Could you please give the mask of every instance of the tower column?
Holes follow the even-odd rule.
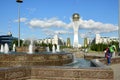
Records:
[[[73,18],[72,16],[73,21],[73,25],[74,35],[74,39],[73,46],[74,48],[78,48],[79,41],[78,36],[79,23],[79,19],[80,17],[78,13],[73,14]]]

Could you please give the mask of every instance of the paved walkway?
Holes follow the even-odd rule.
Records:
[[[113,64],[109,66],[113,69],[114,73],[114,80],[120,80],[120,63],[118,64]],[[91,55],[95,55],[98,56],[96,55],[100,56],[104,56],[104,53],[97,54],[95,53],[90,53],[92,54],[88,53]]]
[[[118,64],[112,64],[110,67],[113,69],[114,73],[114,80],[120,80],[120,63]],[[98,56],[96,55],[100,56],[104,56],[104,53],[97,54],[93,53],[90,55],[94,55]]]
[[[113,64],[109,66],[113,69],[114,73],[114,80],[120,80],[120,63],[118,64]],[[89,55],[102,56],[104,56],[104,53],[98,53],[100,54],[92,53],[86,53]]]
[[[109,66],[113,69],[114,73],[114,80],[120,80],[120,64],[116,64]]]

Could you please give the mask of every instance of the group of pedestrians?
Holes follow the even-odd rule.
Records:
[[[107,64],[110,65],[111,61],[111,57],[115,57],[116,47],[115,45],[108,45],[110,46],[106,48],[104,52],[105,52],[105,56],[107,59]]]

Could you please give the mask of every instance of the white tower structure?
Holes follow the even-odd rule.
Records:
[[[80,17],[78,13],[74,13],[72,17],[73,23],[74,36],[74,41],[73,46],[74,48],[78,48],[79,43],[78,40],[78,35],[79,23],[79,19]]]

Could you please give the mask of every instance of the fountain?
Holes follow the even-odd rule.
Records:
[[[85,80],[90,78],[91,80],[95,79],[94,80],[100,79],[101,80],[107,80],[109,78],[109,80],[114,80],[112,79],[107,76],[112,76],[113,79],[113,73],[111,69],[107,68],[101,67],[97,69],[96,67],[91,68],[84,66],[83,65],[87,63],[83,61],[80,60],[82,59],[78,59],[75,61],[73,61],[73,53],[65,53],[61,52],[59,53],[55,53],[55,46],[53,46],[53,50],[54,54],[43,54],[45,53],[37,54],[26,54],[28,53],[22,54],[10,54],[8,55],[4,54],[0,54],[0,56],[3,58],[0,58],[0,65],[1,63],[0,67],[3,67],[0,70],[1,74],[0,75],[1,80],[5,80],[7,79],[12,80],[12,79],[16,80],[21,79],[19,80],[26,79],[34,80],[38,79],[42,80],[44,79],[59,80],[61,78],[62,80],[66,80],[66,78],[67,76],[67,79],[76,80],[81,79]],[[31,44],[29,47],[32,46]],[[94,75],[97,74],[99,75]],[[102,76],[103,78],[100,77]],[[6,44],[5,46],[7,46]],[[82,64],[82,68],[81,67]],[[8,76],[6,76],[7,74]],[[9,72],[9,75],[8,74]],[[59,74],[56,74],[57,73]],[[63,73],[65,74],[62,74]],[[100,74],[101,73],[103,74]]]
[[[49,79],[54,80],[59,80],[61,78],[63,80],[67,80],[65,79],[72,80],[76,80],[80,79],[85,80],[90,78],[90,80],[98,80],[96,79],[103,80],[103,79],[106,80],[106,79],[113,80],[113,76],[112,75],[113,73],[111,69],[103,68],[105,67],[99,68],[86,68],[84,65],[81,69],[80,67],[81,63],[86,63],[84,58],[82,61],[74,56],[73,53],[69,53],[60,51],[59,45],[57,45],[57,50],[55,50],[55,45],[52,46],[52,52],[50,52],[55,54],[47,54],[37,51],[39,52],[33,54],[33,43],[32,39],[28,50],[28,46],[27,48],[28,52],[21,50],[22,52],[17,53],[16,51],[14,54],[5,55],[8,54],[9,50],[8,44],[5,44],[5,45],[4,49],[2,45],[1,46],[1,52],[3,52],[6,54],[0,54],[0,67],[7,67],[7,69],[0,69],[1,70],[2,70],[0,74],[0,79],[3,80],[8,80],[6,79],[12,80],[12,79],[16,80],[20,79],[20,80],[25,78],[30,79],[40,79],[42,80],[42,78],[49,80]],[[74,47],[78,47],[77,44],[79,42],[75,42]],[[49,52],[49,48],[48,47],[47,52]],[[15,45],[14,47],[13,51],[15,49]],[[16,46],[16,50],[17,52],[17,48]],[[25,47],[21,47],[24,48],[25,50]],[[55,53],[58,52],[60,53]],[[67,49],[66,51],[68,51]],[[36,66],[38,67],[35,67]],[[53,67],[50,67],[51,66]],[[56,74],[57,73],[59,74]],[[101,73],[103,74],[100,74]]]
[[[56,52],[60,52],[60,46],[58,44],[57,47]]]
[[[32,54],[33,52],[33,41],[31,39],[31,42],[29,46],[29,50],[28,54]]]
[[[15,52],[16,45],[14,43],[13,45],[13,50],[12,48],[13,52]]]
[[[53,45],[52,48],[52,53],[53,53],[57,52],[55,50],[55,45]]]
[[[9,50],[8,44],[6,42],[4,48],[4,53],[7,54],[8,54]]]
[[[1,46],[1,50],[0,51],[3,52],[4,52],[4,48],[2,44]]]
[[[33,52],[33,47],[31,43],[29,46],[29,52],[27,53],[32,54]]]
[[[46,48],[47,52],[50,52],[49,46],[47,47]]]
[[[52,64],[54,67],[53,61],[55,64],[55,66],[58,62],[66,64],[68,63],[72,63],[72,62],[76,63],[76,57],[75,59],[72,53],[62,52],[60,50],[60,45],[57,45],[57,49],[55,49],[55,45],[52,46],[52,52],[50,52],[49,47],[46,48],[47,52],[42,52],[40,52],[40,48],[38,45],[37,49],[35,46],[33,49],[33,39],[28,39],[31,40],[29,46],[30,47],[25,48],[27,47],[23,47],[19,50],[22,51],[18,53],[20,54],[22,55],[15,59],[18,59],[18,61],[22,59],[23,59],[23,62],[25,58],[25,60],[30,61],[33,60],[36,65],[39,60],[40,60],[41,64],[45,63],[43,64],[46,65],[47,64],[48,66],[47,60],[50,61],[52,62],[49,62],[51,66]],[[5,50],[4,48],[6,55],[9,51],[9,49],[7,44],[5,44]],[[78,20],[79,15],[78,17],[78,14],[74,14],[73,16],[74,20],[72,21],[76,22],[76,17]],[[13,46],[13,51],[15,51],[15,43]],[[75,45],[76,48],[78,43],[78,42],[76,42]],[[14,52],[16,53],[14,53],[16,57],[19,55],[15,54],[18,52]],[[51,53],[53,54],[45,54],[48,52]],[[76,26],[74,23],[74,28]],[[2,48],[1,46],[1,50],[2,52]],[[32,62],[28,62],[31,63],[32,65]],[[43,46],[42,50],[44,48]],[[28,59],[30,59],[30,60],[26,60]],[[23,54],[20,53],[25,53]],[[24,56],[26,57],[21,57]],[[28,57],[30,56],[31,58]],[[16,50],[17,51],[17,47]],[[30,53],[31,55],[29,55]],[[78,59],[77,61],[79,61]],[[37,62],[35,62],[36,60]],[[67,63],[64,63],[65,62]]]

